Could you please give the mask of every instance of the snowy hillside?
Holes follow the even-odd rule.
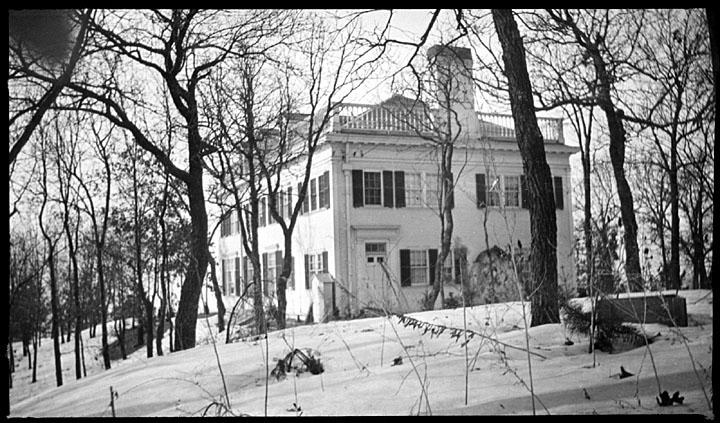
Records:
[[[371,318],[296,327],[269,333],[267,353],[264,340],[224,344],[224,333],[220,338],[217,347],[232,414],[264,415],[266,409],[266,372],[293,347],[317,350],[325,371],[318,375],[289,373],[286,379],[269,378],[267,385],[267,415],[320,415],[491,414],[532,414],[527,355],[523,350],[525,342],[520,302],[468,308],[466,321],[468,329],[495,338],[508,346],[496,345],[479,335],[469,339],[467,353],[471,369],[468,381],[468,398],[465,406],[465,349],[461,347],[464,337],[453,339],[449,329],[437,337],[402,324],[398,318]],[[712,296],[709,290],[680,291],[686,299],[690,325],[678,331],[656,323],[644,326],[648,334],[661,334],[650,347],[652,356],[645,347],[617,354],[596,353],[597,366],[592,368],[593,356],[587,353],[587,338],[569,334],[560,323],[529,328],[533,387],[536,395],[535,405],[537,414],[579,414],[691,413],[712,416],[705,395],[711,396],[712,316]],[[37,384],[30,384],[30,373],[17,343],[14,388],[10,390],[11,416],[111,416],[110,387],[118,393],[114,403],[117,416],[173,416],[200,415],[214,402],[225,401],[223,383],[204,319],[198,321],[199,346],[192,349],[147,359],[142,347],[125,360],[115,360],[112,369],[104,372],[97,357],[99,336],[87,342],[88,377],[75,382],[71,342],[63,345],[64,386],[55,389],[51,340],[42,340]],[[421,321],[458,328],[464,327],[462,309],[414,313],[409,316]],[[652,367],[656,367],[662,391],[678,392],[685,398],[683,404],[663,407],[657,405],[658,383]],[[620,379],[621,366],[634,376]],[[210,406],[208,413],[213,415],[216,409]],[[566,346],[568,337],[575,344]],[[264,365],[267,354],[271,365]]]

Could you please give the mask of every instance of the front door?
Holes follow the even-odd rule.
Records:
[[[360,258],[363,262],[363,265],[359,267],[365,271],[362,280],[363,295],[361,299],[361,307],[390,308],[394,302],[391,297],[389,290],[389,282],[383,266],[387,266],[387,242],[365,242],[364,249],[364,255]]]

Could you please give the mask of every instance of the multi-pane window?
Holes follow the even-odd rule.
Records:
[[[316,210],[317,208],[317,181],[315,178],[310,180],[310,210]]]
[[[427,250],[410,250],[410,279],[412,285],[419,284],[428,284],[428,265]]]
[[[422,178],[421,173],[405,173],[405,196],[406,206],[411,207],[421,207],[423,204],[423,195]]]
[[[232,228],[231,223],[230,214],[226,214],[225,217],[222,218],[221,223],[221,237],[225,237],[230,236],[232,232]]]
[[[490,175],[487,185],[487,200],[488,206],[501,206],[501,198],[500,194],[501,190],[501,184],[500,177],[495,175]]]
[[[381,242],[367,242],[365,246],[366,259],[367,263],[380,263],[385,261],[386,251],[386,244]]]
[[[505,188],[505,202],[507,207],[520,207],[520,176],[504,176]]]
[[[425,175],[425,178],[426,202],[425,203],[427,207],[436,208],[438,207],[438,174],[429,174],[429,173]]]
[[[329,208],[330,204],[329,199],[330,198],[329,191],[329,172],[326,172],[318,178],[318,208]]]
[[[262,197],[259,202],[258,207],[258,226],[262,226],[261,227],[266,225],[266,198]]]
[[[223,264],[224,278],[223,285],[227,287],[225,292],[232,292],[233,278],[234,259],[222,259]]]
[[[382,200],[381,191],[381,172],[364,172],[364,201],[365,205],[381,205],[381,198]]]

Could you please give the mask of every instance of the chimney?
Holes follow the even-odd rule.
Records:
[[[437,100],[442,104],[449,97],[451,109],[455,111],[461,127],[462,137],[468,137],[477,136],[479,129],[479,124],[477,114],[474,109],[474,96],[475,86],[472,76],[472,68],[473,62],[470,48],[440,45],[433,45],[427,52],[430,65],[434,70],[437,87]],[[451,124],[455,133],[456,123],[453,118]]]

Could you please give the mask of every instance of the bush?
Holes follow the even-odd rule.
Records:
[[[595,337],[594,342],[595,348],[605,352],[612,352],[613,348],[612,343],[613,340],[621,337],[637,337],[641,336],[634,327],[623,324],[621,319],[613,316],[600,319],[596,317],[595,324]],[[562,308],[564,314],[566,326],[571,332],[584,335],[589,337],[591,330],[591,313],[583,311],[581,305],[566,301]]]

